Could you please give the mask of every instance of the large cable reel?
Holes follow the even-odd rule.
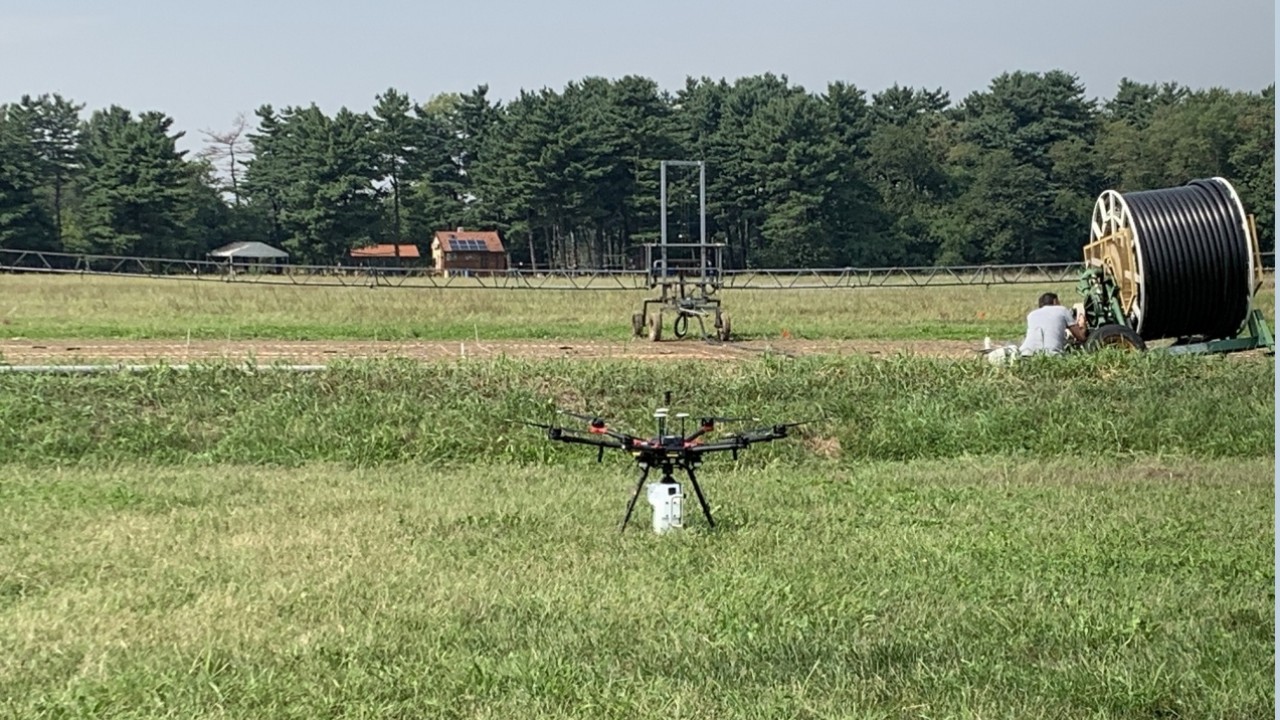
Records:
[[[1087,267],[1102,269],[1114,285],[1125,322],[1144,340],[1190,337],[1221,338],[1235,337],[1249,315],[1260,272],[1256,233],[1236,191],[1226,179],[1215,177],[1195,180],[1179,187],[1128,193],[1106,190],[1097,199],[1092,216],[1090,242],[1083,250]]]

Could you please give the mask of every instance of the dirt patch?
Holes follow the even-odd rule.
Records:
[[[733,360],[773,353],[795,356],[822,354],[884,356],[904,353],[942,357],[974,357],[978,344],[962,341],[779,340],[721,343],[692,340],[652,342],[640,339],[628,341],[552,341],[526,340],[473,342],[437,341],[259,341],[63,340],[0,340],[0,362],[13,365],[39,364],[180,363],[219,360],[257,363],[322,364],[338,359],[381,358],[405,358],[425,361],[477,357],[632,359],[651,361],[699,359]]]
[[[815,436],[806,439],[804,443],[807,448],[816,455],[829,459],[838,459],[842,454],[842,447],[838,438],[833,437]]]

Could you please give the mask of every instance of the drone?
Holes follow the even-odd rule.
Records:
[[[641,469],[640,477],[627,505],[619,532],[624,532],[649,473],[654,467],[661,470],[660,486],[678,488],[672,472],[676,469],[685,470],[709,527],[715,526],[709,506],[695,473],[706,455],[717,452],[730,452],[736,461],[739,452],[756,443],[767,442],[788,437],[790,428],[805,424],[807,421],[776,424],[748,430],[713,439],[709,437],[719,423],[753,421],[758,418],[700,417],[695,431],[686,434],[687,413],[677,413],[674,418],[680,421],[680,434],[668,433],[668,419],[671,394],[668,390],[664,397],[664,406],[653,411],[657,426],[656,435],[647,438],[612,429],[604,418],[561,410],[560,413],[587,423],[586,430],[521,420],[524,424],[544,429],[547,438],[554,441],[597,447],[597,462],[603,462],[604,450],[615,449],[630,453]]]

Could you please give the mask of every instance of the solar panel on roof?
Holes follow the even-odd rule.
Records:
[[[469,239],[455,239],[453,242],[454,248],[459,251],[470,252],[486,251],[486,245],[483,240]]]

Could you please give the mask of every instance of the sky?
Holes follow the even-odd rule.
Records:
[[[251,120],[257,107],[317,104],[323,111],[369,111],[379,93],[393,87],[421,103],[443,92],[466,92],[486,83],[492,100],[508,100],[524,89],[556,88],[583,77],[641,75],[675,93],[688,77],[737,78],[771,72],[817,93],[836,80],[853,84],[871,95],[895,84],[946,91],[957,102],[1005,72],[1063,70],[1078,76],[1090,98],[1108,99],[1122,78],[1257,92],[1275,81],[1275,10],[1272,0],[1076,0],[1068,3],[1039,0],[881,0],[855,3],[851,0],[578,2],[569,0],[400,2],[314,0],[294,3],[236,0],[205,2],[122,0],[0,0],[0,103],[16,101],[24,94],[56,93],[86,105],[85,114],[115,104],[134,111],[159,110],[173,117],[175,129],[187,132],[179,147],[198,148],[204,130],[225,131],[241,112]]]

